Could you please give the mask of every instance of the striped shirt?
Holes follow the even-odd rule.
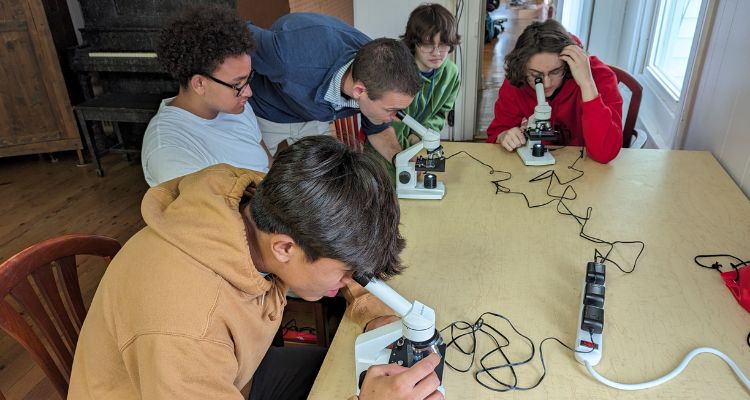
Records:
[[[338,111],[346,107],[359,109],[358,101],[352,99],[348,99],[342,96],[341,91],[341,84],[342,78],[354,60],[350,61],[339,69],[332,78],[327,91],[324,96],[325,100],[331,103],[335,110]]]

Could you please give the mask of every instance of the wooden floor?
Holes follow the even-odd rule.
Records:
[[[66,233],[96,233],[112,237],[123,243],[144,226],[140,214],[140,200],[148,187],[144,179],[140,163],[129,163],[118,155],[106,155],[103,160],[106,177],[100,178],[96,175],[92,166],[79,167],[74,152],[58,154],[59,160],[55,163],[50,162],[49,156],[42,158],[35,156],[0,158],[0,213],[2,220],[0,227],[0,263],[31,244]],[[8,336],[0,332],[0,391],[9,399],[58,399],[57,394],[52,386],[24,349]],[[88,306],[104,270],[102,263],[82,263],[79,272],[84,298]]]
[[[53,164],[48,157],[29,156],[0,159],[0,213],[2,220],[0,227],[0,262],[30,245],[48,238],[71,232],[94,233],[110,236],[123,243],[144,226],[140,214],[140,201],[147,188],[139,162],[131,163],[114,154],[102,157],[106,176],[102,178],[97,177],[92,166],[77,167],[75,153],[57,154],[59,160]],[[484,51],[482,97],[478,124],[481,138],[493,117],[493,108],[499,88],[504,78],[503,60],[524,28],[534,20],[539,20],[544,13],[540,7],[509,8],[504,1],[500,8],[491,14],[492,18],[509,18],[504,24],[505,30],[498,38],[485,45]],[[4,333],[0,333],[0,390],[8,400],[55,399],[59,398],[49,382],[24,349]],[[103,266],[98,264],[83,264],[79,270],[85,302],[89,303],[103,273]]]
[[[504,58],[514,47],[518,37],[529,24],[535,21],[541,20],[546,13],[546,9],[542,6],[531,5],[524,7],[508,7],[508,2],[503,0],[499,8],[490,13],[490,17],[494,20],[505,18],[509,19],[503,25],[505,29],[498,37],[489,43],[485,44],[483,55],[482,79],[480,107],[477,126],[478,132],[474,139],[486,139],[486,130],[494,116],[494,105],[497,99],[499,89],[504,79]]]

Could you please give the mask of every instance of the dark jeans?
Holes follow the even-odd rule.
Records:
[[[324,359],[327,349],[320,347],[303,345],[305,346],[279,347],[270,347],[253,376],[249,400],[271,400],[282,399],[287,400],[306,399]]]

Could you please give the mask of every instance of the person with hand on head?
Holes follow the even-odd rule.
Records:
[[[586,53],[577,38],[569,34],[561,24],[554,19],[530,24],[520,36],[513,50],[506,56],[505,63],[506,80],[502,85],[494,108],[495,116],[487,129],[488,143],[497,143],[507,150],[512,151],[526,143],[525,131],[528,116],[532,116],[537,103],[534,85],[535,78],[543,78],[544,93],[552,110],[551,120],[552,128],[561,134],[560,139],[552,144],[584,146],[589,156],[597,162],[607,163],[616,157],[622,145],[622,98],[619,92],[615,74],[609,67],[596,57]]]
[[[454,16],[444,7],[438,4],[423,4],[414,9],[411,13],[406,26],[405,32],[400,38],[412,53],[420,73],[421,87],[411,104],[403,111],[427,128],[438,132],[442,130],[448,115],[454,105],[460,86],[460,77],[456,64],[447,57],[461,41],[457,31],[457,26]],[[392,125],[402,151],[421,139],[412,132],[410,128],[400,121],[393,121]],[[380,157],[380,161],[386,166],[395,182],[395,168],[391,163],[392,159]],[[373,154],[377,154],[369,142],[365,146],[365,150]]]
[[[164,183],[148,190],[141,205],[146,227],[134,235],[111,261],[97,289],[81,331],[75,352],[68,399],[245,399],[243,389],[250,389],[250,399],[306,399],[326,352],[313,346],[269,347],[279,329],[289,288],[308,302],[335,295],[341,289],[349,302],[346,315],[361,326],[394,312],[351,278],[355,275],[370,278],[388,279],[402,272],[400,253],[406,244],[399,232],[400,211],[397,196],[385,171],[371,156],[353,151],[331,136],[306,137],[279,153],[267,174],[221,163]],[[433,356],[408,369],[391,366],[374,366],[362,387],[363,399],[434,399],[438,385]]]
[[[390,124],[396,112],[406,108],[412,101],[419,88],[419,72],[410,51],[398,40],[384,38],[373,40],[346,23],[333,17],[311,13],[291,13],[280,18],[267,29],[247,24],[259,43],[253,54],[256,76],[251,83],[255,96],[249,100],[257,116],[265,142],[272,154],[282,147],[308,135],[330,134],[330,123],[337,119],[361,113],[361,127],[372,147],[388,161],[402,149]]]
[[[249,85],[254,73],[250,54],[256,42],[235,10],[217,5],[194,6],[178,16],[161,31],[157,52],[159,63],[180,83],[178,96],[163,100],[156,115],[151,120],[144,135],[141,158],[145,179],[150,186],[197,171],[213,164],[226,163],[266,173],[272,160],[263,142],[254,113],[247,100],[253,95]]]

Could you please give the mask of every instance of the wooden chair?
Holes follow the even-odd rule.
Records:
[[[337,138],[348,146],[356,151],[361,152],[363,151],[364,138],[360,135],[359,130],[358,113],[351,116],[340,118],[334,121],[335,133]]]
[[[630,101],[628,107],[627,114],[623,126],[623,148],[632,148],[630,147],[640,148],[645,144],[646,138],[645,132],[639,132],[635,130],[635,126],[640,106],[642,95],[642,86],[634,77],[624,70],[610,64],[609,67],[616,75],[618,83],[622,83],[631,92]]]
[[[62,398],[66,398],[74,353],[80,330],[86,314],[77,274],[76,255],[93,255],[112,259],[122,246],[115,240],[104,236],[77,234],[69,234],[35,244],[8,259],[0,265],[0,327],[24,347],[42,369]],[[28,315],[33,323],[33,328],[23,316]]]

